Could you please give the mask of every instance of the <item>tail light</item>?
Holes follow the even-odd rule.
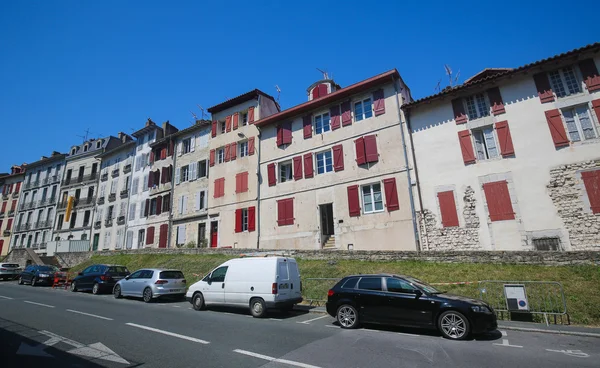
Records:
[[[108,281],[110,278],[110,276],[108,275],[101,275],[100,278],[102,281]]]
[[[161,284],[165,284],[169,282],[166,280],[158,280],[154,283],[156,284],[160,284],[159,285]]]
[[[328,297],[332,297],[335,293],[331,288],[328,292]]]
[[[272,294],[277,294],[278,292],[277,283],[273,283],[272,286]]]
[[[186,284],[186,280],[184,279],[180,281],[182,282],[180,283]]]
[[[5,271],[8,269],[4,268],[0,268],[1,271]]]

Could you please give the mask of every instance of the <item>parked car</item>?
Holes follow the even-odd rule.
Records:
[[[130,273],[126,267],[121,265],[116,265],[96,264],[88,267],[78,274],[71,282],[71,292],[91,290],[93,294],[98,294],[104,291],[111,291],[117,282],[130,274]]]
[[[296,260],[292,258],[280,257],[263,257],[259,258],[243,258],[229,260],[215,269],[201,280],[191,285],[186,295],[187,300],[191,302],[195,310],[201,310],[210,305],[224,305],[245,307],[250,309],[251,314],[255,317],[265,317],[268,308],[278,308],[284,311],[292,310],[294,305],[302,301],[300,276]]]
[[[13,280],[17,278],[20,274],[22,270],[21,269],[19,264],[13,263],[1,263],[0,266],[0,279],[3,280],[7,279],[9,280]]]
[[[50,265],[31,265],[26,267],[20,275],[19,282],[20,285],[27,283],[31,284],[31,286],[35,286],[41,284],[52,285],[55,273],[59,271],[57,267]]]
[[[113,290],[113,294],[116,299],[125,296],[142,297],[147,304],[156,298],[168,296],[182,298],[185,296],[186,288],[187,284],[183,273],[179,270],[167,269],[140,269],[116,283]]]
[[[480,300],[445,293],[413,277],[384,274],[347,276],[340,281],[329,291],[326,306],[328,314],[336,318],[340,326],[347,329],[356,328],[362,323],[374,323],[423,328],[438,329],[444,337],[456,340],[466,339],[470,334],[482,333],[497,329],[496,316],[491,306]]]

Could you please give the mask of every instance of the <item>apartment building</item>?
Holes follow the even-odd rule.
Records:
[[[132,237],[126,238],[126,229],[129,200],[132,178],[132,172],[136,143],[128,136],[123,144],[96,156],[101,163],[99,190],[97,201],[96,212],[94,219],[92,242],[92,250],[98,250],[132,248],[133,241]]]
[[[392,70],[343,88],[326,77],[307,88],[308,101],[258,121],[256,125],[260,131],[260,179],[259,224],[260,247],[270,249],[410,250],[417,250],[416,226],[410,183],[411,168],[407,163],[407,139],[401,106],[404,101],[410,101],[410,91],[401,78],[397,70]]]
[[[15,225],[15,221],[19,200],[26,168],[26,164],[12,166],[10,174],[6,174],[0,178],[2,182],[2,195],[0,199],[0,256],[6,255],[11,244],[25,245],[25,237],[14,237],[13,232]]]
[[[259,90],[255,89],[207,109],[212,115],[211,137],[209,144],[210,187],[212,191],[209,202],[209,247],[255,248],[259,246],[257,231],[258,180],[259,144],[259,131],[255,125],[259,120],[264,119],[280,111],[278,103],[270,96]]]
[[[210,225],[208,221],[209,168],[209,137],[211,133],[211,122],[207,120],[197,120],[195,125],[180,131],[174,135],[176,151],[176,156],[174,160],[175,173],[173,185],[173,195],[171,213],[172,218],[171,225],[171,240],[170,247],[180,247],[184,246],[203,247],[207,246],[208,242],[207,230]]]
[[[421,228],[425,250],[600,250],[600,99],[600,42],[516,68],[487,69],[467,80],[463,84],[405,105],[415,152],[422,209]]]
[[[49,157],[43,156],[37,161],[27,165],[27,171],[22,188],[22,192],[16,217],[18,222],[13,229],[14,245],[28,247],[45,250],[47,242],[51,241],[52,227],[54,223],[56,214],[56,208],[60,191],[60,185],[65,165],[65,154],[54,151]]]

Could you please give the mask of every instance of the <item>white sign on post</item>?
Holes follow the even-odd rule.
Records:
[[[510,311],[529,311],[529,307],[525,287],[525,285],[519,284],[505,284],[504,287],[505,296],[507,305],[507,309]]]

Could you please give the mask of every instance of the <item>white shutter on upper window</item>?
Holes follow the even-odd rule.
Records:
[[[197,136],[192,136],[190,139],[190,152],[194,152],[195,151],[196,137]]]
[[[179,142],[177,145],[177,156],[181,156],[182,154],[183,146],[183,142]]]
[[[176,185],[180,184],[180,168],[178,168],[180,167],[176,168],[175,173],[175,183]]]
[[[186,226],[184,225],[179,225],[178,228],[177,240],[177,244],[185,244],[186,238]]]
[[[182,201],[183,202],[182,205],[182,210],[184,214],[187,213],[187,206],[188,196],[186,195],[184,195]]]
[[[201,207],[201,202],[200,204],[201,198],[201,192],[199,192],[195,194],[195,210],[198,211],[199,211]]]
[[[138,217],[143,218],[144,216],[145,211],[146,203],[143,199],[140,203],[140,216]]]
[[[126,245],[127,249],[131,249],[132,248],[133,240],[133,232],[131,231],[127,231],[126,236]]]
[[[129,220],[135,220],[135,218],[136,204],[134,203],[132,204],[130,204],[129,215]]]
[[[183,214],[184,200],[184,196],[182,196],[184,195],[180,196],[179,201],[179,214]]]
[[[192,181],[196,180],[197,176],[197,165],[194,163],[193,163],[189,165],[190,174],[189,175],[189,181]]]

